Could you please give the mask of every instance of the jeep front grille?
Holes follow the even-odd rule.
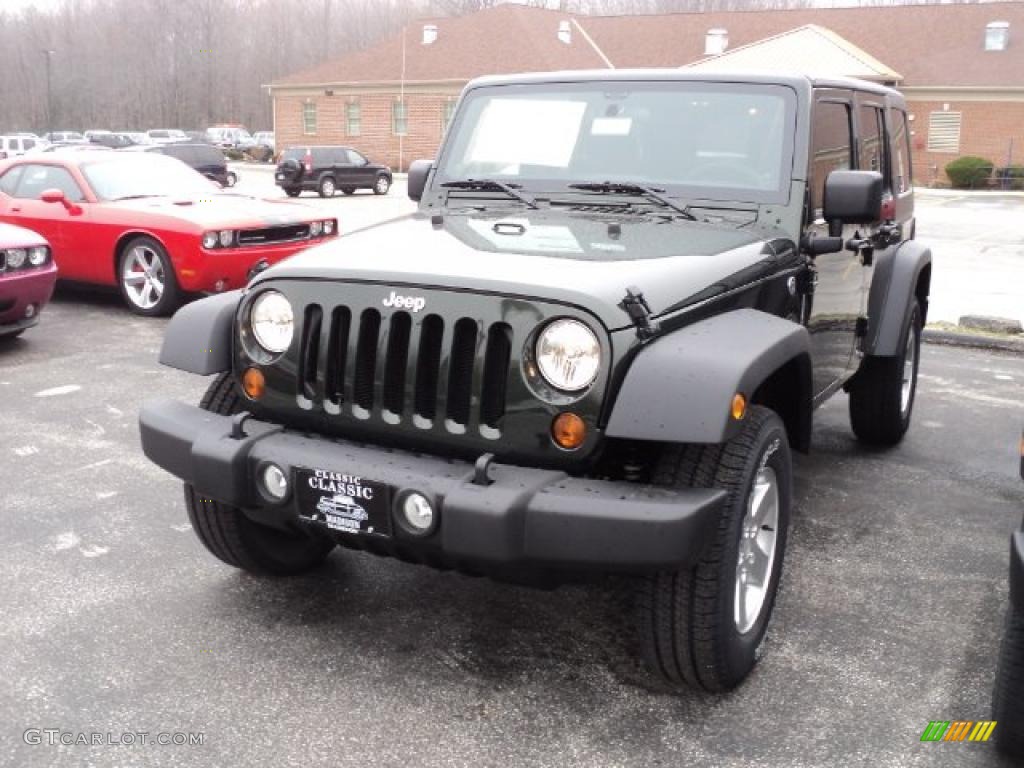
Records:
[[[306,409],[322,408],[329,414],[350,414],[361,420],[377,418],[394,425],[409,420],[418,427],[429,430],[441,418],[448,433],[463,434],[471,423],[492,431],[497,438],[505,411],[506,388],[512,352],[512,327],[503,321],[486,324],[468,316],[450,320],[433,313],[419,319],[404,311],[384,313],[374,308],[335,307],[328,309],[314,303],[302,311],[296,393],[300,406]]]

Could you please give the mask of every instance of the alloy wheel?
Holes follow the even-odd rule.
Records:
[[[124,261],[122,280],[127,297],[136,307],[146,310],[152,309],[162,298],[164,291],[166,278],[163,261],[153,249],[142,245],[133,247]]]
[[[734,618],[738,631],[742,634],[750,631],[760,616],[766,601],[775,558],[778,535],[779,507],[779,493],[777,477],[774,469],[766,466],[758,471],[747,502],[747,510],[741,525],[739,550],[736,574],[734,609]]]

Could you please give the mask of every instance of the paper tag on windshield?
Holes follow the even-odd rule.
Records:
[[[591,128],[591,134],[597,136],[628,136],[631,130],[632,119],[627,117],[600,117],[593,120]]]

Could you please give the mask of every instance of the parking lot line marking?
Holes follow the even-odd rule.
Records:
[[[114,459],[104,459],[69,471],[76,472],[83,471],[100,467],[112,463]]]

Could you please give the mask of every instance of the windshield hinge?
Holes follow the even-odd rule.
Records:
[[[651,319],[652,312],[642,292],[636,286],[631,286],[626,289],[626,295],[619,305],[629,316],[631,321],[636,328],[638,339],[647,340],[660,333],[660,323]]]

